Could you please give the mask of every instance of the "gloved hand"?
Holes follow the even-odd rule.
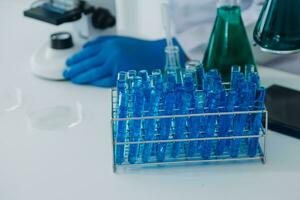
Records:
[[[80,84],[89,84],[97,86],[107,87],[114,86],[116,82],[116,76],[119,71],[127,71],[131,69],[140,70],[145,69],[151,72],[152,69],[163,68],[165,64],[165,55],[164,50],[166,43],[164,39],[153,41],[149,41],[119,36],[103,36],[105,37],[100,37],[90,42],[86,43],[81,51],[72,56],[66,61],[67,69],[63,74],[66,79],[70,79],[73,83]],[[183,51],[180,47],[180,57],[182,64],[186,61],[186,57]],[[176,45],[181,46],[176,42],[175,40]]]

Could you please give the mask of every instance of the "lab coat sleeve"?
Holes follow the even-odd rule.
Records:
[[[217,0],[171,0],[171,6],[174,28],[174,34],[176,38],[182,47],[189,58],[192,59],[202,60],[203,55],[211,33],[216,14],[216,10]],[[252,0],[244,0],[242,6],[242,15],[245,25],[248,26],[256,22],[260,11],[261,7]]]

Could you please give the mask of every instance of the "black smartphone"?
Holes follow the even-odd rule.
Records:
[[[268,88],[267,89],[266,106],[269,113],[269,127],[270,129],[280,133],[300,139],[300,92],[292,89],[277,85],[273,85]]]

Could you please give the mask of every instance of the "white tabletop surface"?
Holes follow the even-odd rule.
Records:
[[[56,31],[57,27],[22,17],[22,11],[31,1],[15,1],[3,0],[0,4],[0,39],[0,84],[6,88],[15,87],[22,89],[24,103],[20,108],[12,112],[0,114],[0,200],[36,200],[131,199],[214,199],[219,200],[223,199],[238,200],[245,199],[300,200],[300,141],[274,132],[269,132],[267,151],[267,164],[261,164],[213,165],[185,168],[166,168],[158,170],[149,170],[117,175],[112,173],[112,154],[110,124],[110,90],[92,87],[78,86],[65,82],[53,82],[40,79],[31,75],[29,67],[29,59],[33,51],[45,41],[50,33]],[[63,131],[42,131],[29,128],[26,112],[29,108],[58,105],[79,101],[83,108],[83,120],[80,125]],[[300,78],[290,74],[260,67],[260,73],[265,85],[277,83],[300,90]],[[58,29],[69,28],[64,26]]]

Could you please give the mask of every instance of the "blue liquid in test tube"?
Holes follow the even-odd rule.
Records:
[[[238,107],[234,110],[237,111],[248,111],[249,109],[249,96],[249,89],[245,80],[244,80],[240,83],[239,87],[241,88],[241,92],[240,90],[238,99],[241,101],[238,103]],[[235,117],[234,123],[233,126],[233,131],[232,135],[235,136],[241,136],[244,134],[244,130],[247,124],[248,114],[237,114]],[[235,158],[239,156],[240,145],[241,139],[232,139],[230,145],[230,153],[231,157]]]
[[[253,125],[250,131],[252,135],[259,135],[260,130],[262,126],[262,113],[258,113],[254,115],[254,120],[252,121]],[[266,93],[265,88],[261,87],[257,90],[257,95],[256,104],[255,108],[258,110],[263,110],[265,106],[265,95]],[[251,138],[249,139],[248,156],[252,157],[256,156],[258,148],[258,138]]]
[[[194,75],[188,71],[183,74],[184,82],[183,81],[184,91],[185,93],[189,94],[189,95],[191,98],[189,108],[192,107],[192,109],[195,105],[194,90],[195,90],[194,83]]]
[[[176,109],[176,114],[179,115],[183,115],[188,114],[191,103],[192,95],[191,97],[190,93],[184,91],[183,88],[178,88],[176,91],[177,96]],[[175,120],[175,132],[174,139],[184,139],[185,137],[184,133],[186,132],[187,117],[176,117]],[[172,157],[177,157],[184,144],[183,142],[175,142],[173,145]]]
[[[204,87],[206,76],[205,71],[203,66],[202,64],[200,65],[196,68],[197,80],[197,85],[198,83],[197,89],[200,90],[204,90],[205,86]]]
[[[226,137],[230,136],[230,132],[229,132],[232,128],[233,127],[233,123],[234,115],[221,115],[219,121],[219,137]],[[219,112],[233,112],[237,101],[237,96],[236,92],[232,90],[231,92],[230,90],[226,96],[226,103],[224,104],[224,108],[223,106],[219,108]],[[222,155],[224,152],[226,145],[228,142],[228,140],[219,140],[217,143],[216,151],[216,155]]]
[[[206,131],[205,129],[204,137],[209,138],[213,137],[215,132],[217,116],[216,115],[206,116]],[[208,113],[216,113],[217,111],[217,100],[216,98],[217,94],[213,92],[209,92],[207,95],[206,106],[208,107],[207,112]],[[210,159],[211,155],[212,147],[212,141],[206,140],[205,139],[202,143],[201,152],[202,158],[206,160]]]
[[[159,102],[157,115],[159,115],[160,110],[163,110],[164,100],[164,82],[162,73],[160,69],[154,69],[152,72],[152,83],[154,87],[156,95],[159,97]],[[157,149],[157,143],[154,143],[152,146],[151,155],[156,155]],[[159,132],[159,126],[157,125],[159,121],[158,119],[156,123],[157,127],[156,132],[156,134],[158,130]],[[159,135],[158,137],[157,133],[155,139],[158,140],[159,140]]]
[[[168,70],[166,74],[167,85],[165,97],[163,104],[163,110],[164,108],[163,115],[165,116],[172,115],[175,107],[176,97],[175,93],[176,83],[176,78],[177,74],[175,70]],[[160,119],[160,130],[159,139],[162,140],[168,140],[171,129],[172,122],[172,118],[162,118],[164,119]],[[159,143],[157,146],[157,161],[162,163],[165,159],[165,155],[166,151],[167,143]]]
[[[202,66],[201,62],[198,60],[189,60],[191,61],[187,61],[185,65],[185,72],[191,73],[193,77],[195,87],[198,87],[200,83],[201,86],[202,85],[201,82],[202,81],[198,79],[197,69]]]
[[[149,112],[150,100],[151,92],[152,90],[150,78],[148,74],[147,70],[141,70],[140,72],[139,70],[138,77],[139,75],[142,79],[142,88],[144,95],[145,101],[144,106],[144,110],[145,112]]]
[[[133,88],[133,93],[132,95],[133,99],[132,107],[133,105],[132,111],[133,109],[133,117],[142,117],[142,115],[144,111],[144,96],[142,86],[142,78],[138,76],[137,75],[134,79]],[[129,123],[129,130],[130,142],[134,142],[138,141],[141,136],[142,122],[142,120],[131,120]],[[129,154],[128,159],[129,163],[133,164],[136,163],[138,154],[138,144],[131,144],[129,147]]]
[[[245,67],[245,77],[247,81],[250,81],[251,79],[251,75],[254,73],[256,73],[256,69],[255,65],[251,64],[246,64]]]
[[[190,117],[190,133],[189,138],[200,138],[201,130],[203,130],[204,122],[203,118],[205,117],[201,116]],[[195,107],[192,111],[192,114],[199,114],[204,113],[204,107],[205,97],[205,93],[202,91],[195,91]],[[199,141],[192,141],[190,142],[189,143],[187,152],[187,156],[190,157],[194,156],[197,151],[199,145],[201,145],[201,142]]]
[[[237,65],[235,65],[231,67],[231,89],[234,90],[238,90],[238,88],[240,76],[242,76],[241,71],[241,67]]]
[[[126,85],[127,87],[126,80],[126,72],[120,72],[118,73],[117,86],[117,112],[118,118],[126,118],[128,114],[128,96],[126,92]],[[116,138],[117,142],[123,142],[125,141],[127,126],[127,121],[118,121],[117,124],[117,131]],[[116,148],[116,160],[115,160],[117,164],[122,164],[124,161],[124,145],[117,145]]]
[[[157,116],[159,107],[160,97],[158,93],[153,89],[151,92],[150,97],[149,110],[146,115],[147,116]],[[146,119],[144,123],[145,135],[145,137],[144,135],[146,141],[150,141],[154,139],[154,137],[156,126],[156,120],[154,119]],[[153,144],[151,143],[146,143],[148,144],[144,144],[144,146],[142,158],[143,162],[145,163],[149,162],[149,159],[151,155],[151,152]]]
[[[134,79],[137,75],[137,71],[135,70],[129,70],[127,73],[127,82],[128,90],[127,88],[128,100],[128,112],[132,113],[132,99],[133,87]]]
[[[162,77],[162,73],[160,69],[156,69],[152,71],[152,77],[153,85],[157,94],[159,95],[161,99],[163,98],[164,88],[164,82]]]
[[[135,70],[129,70],[127,73],[127,77],[128,93],[131,94],[132,92],[132,90],[134,79],[137,75],[137,71]]]

